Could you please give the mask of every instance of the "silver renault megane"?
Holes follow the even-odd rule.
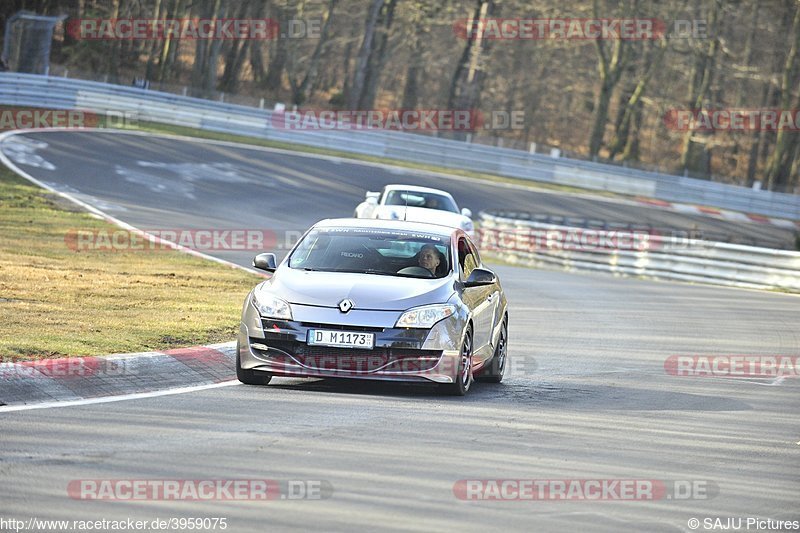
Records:
[[[390,220],[335,219],[321,221],[308,230],[279,266],[274,253],[262,253],[253,260],[254,267],[273,273],[272,277],[256,286],[245,299],[237,345],[236,367],[238,380],[249,385],[267,384],[273,376],[330,377],[436,383],[449,394],[465,395],[474,378],[495,383],[502,381],[506,363],[508,313],[506,298],[496,275],[484,267],[475,246],[463,230],[429,224]]]

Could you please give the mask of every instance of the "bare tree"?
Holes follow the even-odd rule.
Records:
[[[774,150],[768,162],[766,174],[767,187],[772,190],[783,190],[788,185],[795,152],[794,146],[797,142],[797,134],[789,132],[782,128],[778,130]],[[790,42],[783,69],[780,88],[781,100],[781,110],[789,111],[791,105],[793,88],[800,89],[797,75],[798,67],[797,63],[798,49],[800,45],[800,3],[795,3],[795,10],[790,33]],[[796,109],[800,102],[800,91],[794,99]]]
[[[486,58],[490,49],[490,40],[485,38],[481,31],[473,35],[467,35],[466,42],[455,71],[451,79],[448,101],[448,108],[459,110],[470,110],[477,109],[480,104],[481,93],[486,76]],[[494,0],[477,0],[471,19],[468,23],[468,27],[472,27],[472,21],[480,21],[497,15],[498,9]],[[459,132],[454,136],[459,137],[465,136],[464,132]]]
[[[352,83],[349,89],[347,97],[347,107],[350,109],[359,109],[364,101],[366,84],[371,55],[374,51],[374,41],[379,14],[384,5],[385,0],[372,0],[365,23],[365,29],[364,34],[356,61],[356,66],[353,75]]]
[[[599,77],[599,84],[594,103],[594,117],[589,140],[589,155],[593,157],[598,154],[603,143],[610,104],[614,90],[620,79],[629,57],[629,46],[626,41],[619,37],[613,39],[610,48],[603,39],[594,39],[598,62],[597,66]],[[593,15],[595,19],[601,18],[597,0],[593,0]],[[631,5],[631,11],[636,13],[636,0],[632,0]]]

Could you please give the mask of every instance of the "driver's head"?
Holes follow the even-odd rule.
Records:
[[[427,244],[421,248],[418,258],[419,266],[428,269],[431,273],[435,274],[436,270],[440,263],[439,253],[435,246],[431,244]]]

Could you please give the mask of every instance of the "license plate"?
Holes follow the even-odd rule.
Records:
[[[335,347],[366,349],[372,349],[374,346],[374,341],[375,337],[373,333],[352,332],[333,330],[323,330],[311,329],[308,334],[308,344]]]

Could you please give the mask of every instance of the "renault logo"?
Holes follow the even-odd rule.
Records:
[[[348,299],[344,299],[338,303],[338,307],[342,313],[346,313],[350,311],[354,306],[354,304],[352,300]]]

